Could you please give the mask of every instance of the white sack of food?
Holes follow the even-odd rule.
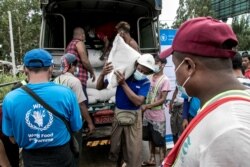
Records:
[[[112,96],[115,96],[116,90],[116,88],[110,89],[105,89],[99,90],[92,88],[87,88],[87,93],[89,98],[89,96],[95,97],[96,100],[100,102],[109,101]]]
[[[92,78],[88,78],[87,83],[87,87],[90,88],[96,88],[97,80],[96,82],[97,79],[93,82],[92,83]],[[97,78],[97,76],[95,77]]]
[[[105,101],[109,101],[111,97],[115,96],[116,92],[116,88],[111,88],[113,89],[105,89],[99,90],[99,94],[98,95],[97,100],[101,102]]]
[[[114,68],[112,72],[107,75],[106,75],[105,79],[107,79],[108,83],[109,83],[107,87],[109,89],[116,87],[118,85],[114,71],[119,70],[120,72],[125,74],[125,79],[126,79],[130,76],[131,76],[135,69],[135,63],[137,59],[141,56],[141,54],[127,44],[125,42],[119,34],[118,34],[115,39],[113,43],[113,46],[111,50],[108,58],[108,62],[112,62],[112,64]]]
[[[87,91],[88,96],[94,96],[97,100],[97,97],[99,92],[100,91],[94,88],[88,88],[86,89]]]
[[[88,102],[89,104],[93,104],[97,103],[97,99],[93,96],[88,96]]]
[[[102,56],[102,51],[100,50],[88,49],[88,58],[90,63],[93,68],[100,67],[102,67],[103,66],[105,62],[104,60],[100,60],[101,54]]]
[[[115,103],[115,98],[116,100],[115,96],[112,96],[109,101],[109,103]]]

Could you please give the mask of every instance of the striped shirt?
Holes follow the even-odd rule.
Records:
[[[77,39],[73,39],[68,45],[66,49],[66,53],[70,53],[75,55],[77,59],[78,63],[79,73],[76,77],[80,80],[82,85],[86,86],[88,78],[88,74],[87,70],[83,65],[81,61],[80,56],[78,53],[76,45],[76,44],[81,41]]]

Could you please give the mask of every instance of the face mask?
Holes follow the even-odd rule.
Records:
[[[137,70],[134,72],[134,76],[136,80],[142,80],[146,78],[146,75],[145,75]]]
[[[177,83],[176,82],[177,88],[184,96],[189,96],[186,91],[185,87],[184,87],[186,83],[187,83],[190,78],[190,75],[184,82],[182,85],[180,85]],[[176,73],[180,67],[184,62],[184,59],[176,69],[175,72]]]
[[[79,72],[79,67],[76,67],[74,74],[76,76],[78,76]]]
[[[186,89],[182,86],[180,86],[177,82],[176,84],[178,91],[180,91],[185,97],[189,97],[189,96],[186,91]]]
[[[157,73],[161,71],[161,69],[159,65],[156,65],[155,67],[155,71],[153,72]]]

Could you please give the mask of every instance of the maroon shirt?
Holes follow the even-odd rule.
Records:
[[[68,45],[66,49],[66,53],[70,53],[75,55],[77,59],[78,63],[79,73],[76,77],[81,81],[82,85],[86,86],[88,78],[88,72],[86,68],[85,69],[81,61],[80,56],[78,53],[77,49],[76,44],[82,40],[74,39],[68,44]]]

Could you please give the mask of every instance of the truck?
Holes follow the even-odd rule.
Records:
[[[85,29],[85,34],[92,26],[100,31],[108,31],[112,33],[114,30],[113,25],[121,21],[125,21],[129,23],[131,27],[130,34],[138,43],[141,53],[147,53],[156,54],[160,52],[159,35],[159,15],[161,14],[162,4],[162,0],[40,0],[40,5],[42,13],[42,19],[39,44],[40,48],[43,48],[51,53],[53,57],[55,66],[55,76],[60,65],[60,58],[65,52],[67,45],[72,39],[73,29],[76,27],[81,27]],[[89,112],[95,124],[96,128],[95,132],[93,134],[89,135],[83,131],[83,135],[87,146],[93,146],[109,144],[109,139],[111,131],[111,127],[113,116],[113,111],[115,107],[115,102],[108,99],[100,101],[100,100],[92,102],[89,107]],[[95,50],[97,48],[91,48],[86,45],[88,52]],[[100,49],[97,53],[101,53]],[[102,67],[98,67],[99,70]]]

